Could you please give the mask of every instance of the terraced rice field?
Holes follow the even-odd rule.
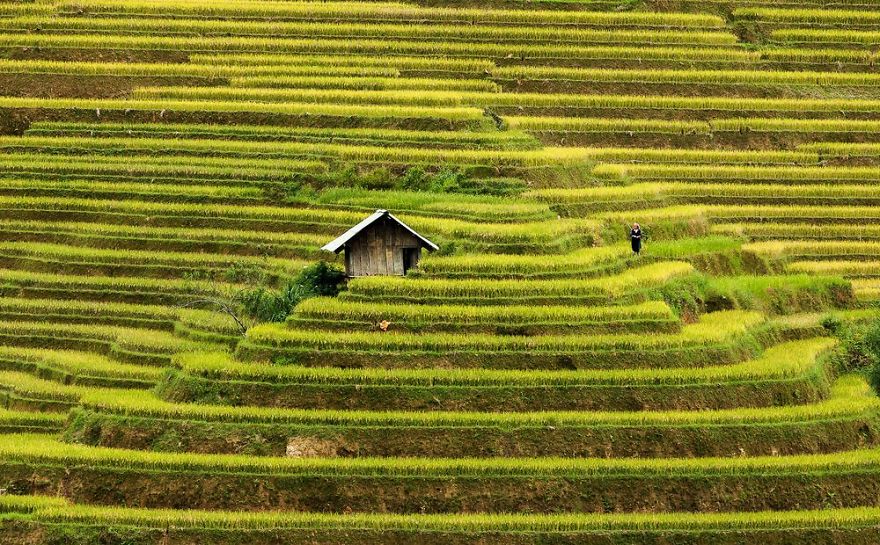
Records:
[[[877,321],[880,296],[880,5],[873,1],[671,0],[316,1],[310,0],[0,0],[0,543],[14,545],[537,544],[880,544],[880,404],[861,335]],[[339,268],[344,260],[320,248],[377,209],[387,209],[441,247],[403,277],[353,277],[336,293],[304,298],[294,283],[321,261]],[[645,250],[634,257],[627,239],[633,221],[644,226]],[[260,314],[255,302],[286,300],[284,313]]]

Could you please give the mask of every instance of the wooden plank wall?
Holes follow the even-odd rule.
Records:
[[[403,248],[420,248],[420,241],[405,229],[387,218],[371,225],[359,234],[346,245],[347,258],[346,263],[348,276],[393,275],[404,275]]]

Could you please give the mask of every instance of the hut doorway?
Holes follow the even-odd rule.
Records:
[[[403,274],[406,275],[409,270],[416,267],[418,264],[420,252],[420,248],[402,248],[403,266]]]

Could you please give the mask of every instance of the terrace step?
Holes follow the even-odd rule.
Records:
[[[12,540],[38,538],[73,525],[85,540],[97,541],[107,532],[121,532],[146,542],[156,534],[156,527],[164,528],[163,535],[179,541],[209,539],[217,545],[236,545],[246,540],[253,545],[270,545],[278,540],[294,545],[303,545],[316,537],[327,543],[345,541],[383,545],[418,542],[427,545],[476,545],[489,538],[513,545],[565,545],[573,541],[591,545],[606,545],[610,535],[619,545],[642,545],[648,540],[670,539],[682,543],[697,534],[708,543],[729,545],[766,540],[777,542],[801,538],[823,543],[842,540],[851,545],[870,545],[880,539],[880,514],[876,508],[827,508],[811,511],[783,511],[756,513],[724,513],[698,514],[678,512],[660,516],[654,513],[576,514],[433,515],[343,514],[323,514],[319,518],[309,513],[285,512],[255,514],[250,512],[232,511],[157,510],[140,508],[115,508],[111,510],[101,506],[73,505],[56,496],[5,496],[2,511],[28,523],[24,529],[0,527],[0,537]]]
[[[863,449],[833,454],[715,458],[620,459],[496,458],[447,460],[424,458],[307,459],[187,453],[162,453],[67,444],[42,435],[7,435],[0,437],[0,478],[23,495],[61,489],[71,501],[112,505],[120,501],[150,507],[288,511],[402,513],[506,513],[527,511],[537,513],[599,513],[612,508],[617,511],[757,512],[766,510],[817,509],[827,506],[830,491],[837,507],[869,506],[880,485],[877,475],[880,452],[876,449]],[[110,489],[105,484],[109,478],[120,484]],[[778,494],[765,494],[769,486]]]
[[[99,392],[81,397],[79,408],[75,409],[64,437],[78,443],[143,450],[167,449],[190,452],[315,457],[367,457],[416,456],[438,458],[484,457],[689,457],[819,453],[846,450],[854,445],[869,446],[880,441],[880,403],[861,377],[845,377],[832,386],[829,399],[813,404],[774,408],[739,408],[719,411],[637,412],[551,412],[523,413],[330,411],[167,403],[146,392]],[[176,444],[168,445],[168,436],[178,437]]]
[[[402,369],[277,366],[262,362],[238,362],[223,353],[177,355],[174,361],[179,370],[167,375],[156,391],[168,401],[292,408],[315,408],[345,410],[428,410],[501,412],[560,411],[609,411],[731,409],[737,407],[765,407],[818,401],[827,394],[828,385],[824,371],[825,354],[836,343],[824,337],[783,343],[769,348],[760,357],[741,363],[692,369],[629,369],[561,371],[522,371],[475,369]]]

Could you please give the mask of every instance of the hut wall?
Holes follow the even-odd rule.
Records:
[[[420,249],[420,241],[408,231],[391,220],[386,219],[373,224],[360,233],[346,245],[346,271],[349,276],[392,275],[403,275],[405,271],[404,258],[404,248],[415,248],[417,253]],[[415,261],[419,260],[416,255]]]

